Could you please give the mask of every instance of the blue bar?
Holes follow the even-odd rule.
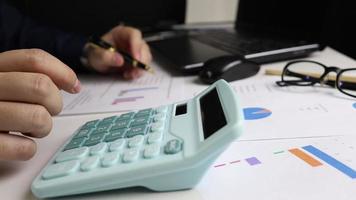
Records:
[[[320,150],[315,147],[311,145],[309,145],[302,147],[302,148],[320,159],[327,163],[341,172],[353,179],[356,178],[356,171],[342,163],[329,155]]]

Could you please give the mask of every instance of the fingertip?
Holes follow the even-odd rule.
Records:
[[[114,63],[115,65],[113,66],[123,66],[124,62],[124,60],[122,56],[118,53],[115,53],[113,57]]]
[[[75,83],[72,89],[71,88],[71,93],[75,94],[80,92],[82,87],[80,82],[78,78],[75,82]]]
[[[131,76],[129,71],[124,71],[123,75],[124,79],[131,79]]]
[[[26,140],[23,140],[22,144],[17,147],[17,156],[19,160],[26,161],[31,159],[35,154],[37,150],[37,146],[35,142],[31,139],[27,138]]]
[[[136,53],[135,51],[133,55],[135,59],[140,60],[141,60],[141,56],[142,58],[140,51],[136,51]]]
[[[142,76],[143,72],[142,70],[135,68],[133,68],[133,69],[125,71],[123,75],[125,79],[127,79],[131,80],[136,79]]]
[[[143,74],[143,70],[138,69],[134,69],[133,72],[133,76],[135,79],[141,77]]]

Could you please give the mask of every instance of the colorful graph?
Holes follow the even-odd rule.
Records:
[[[249,157],[251,158],[247,158],[245,159],[249,165],[252,165],[250,166],[261,164],[261,160],[260,162],[256,157]]]
[[[289,149],[289,153],[290,152],[294,155],[302,160],[308,164],[313,167],[316,167],[322,165],[322,163],[315,159],[314,158],[303,151],[297,148],[293,148],[295,149]]]
[[[352,179],[356,179],[356,171],[350,167],[335,158],[323,151],[312,145],[308,145],[300,148],[293,148],[286,151],[282,150],[273,152],[274,155],[280,154],[288,152],[304,162],[308,165],[312,167],[318,167],[327,164],[339,171]],[[262,162],[256,157],[250,157],[243,159],[251,166],[262,164]],[[230,165],[239,163],[243,160],[234,160],[229,162],[221,163],[214,165],[215,168],[226,167]]]
[[[249,108],[244,108],[243,111],[245,119],[246,120],[255,120],[265,118],[271,115],[273,113],[269,110],[264,108],[256,107],[247,107]]]
[[[261,162],[260,160],[259,160],[255,157],[251,157],[243,159],[251,166],[257,165],[262,163]],[[230,165],[232,164],[236,164],[241,162],[241,160],[232,160],[234,161],[230,161],[226,163],[222,163],[220,164],[214,165],[215,168],[222,167],[226,166],[230,164]]]
[[[119,98],[115,99],[112,103],[112,105],[116,105],[120,103],[134,102],[138,99],[141,99],[145,97],[143,96],[134,96],[136,97],[131,97]]]
[[[302,147],[303,149],[321,160],[325,162],[334,168],[348,176],[353,179],[355,179],[356,177],[356,171],[343,163],[334,158],[328,154],[317,148],[311,145],[306,146]]]
[[[145,87],[141,88],[136,88],[128,89],[120,91],[119,96],[122,96],[128,93],[135,92],[143,91],[154,90],[159,89],[159,87]]]

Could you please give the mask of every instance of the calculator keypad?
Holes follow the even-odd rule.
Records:
[[[77,170],[84,172],[90,171],[99,167],[107,168],[119,164],[132,163],[140,159],[152,159],[160,156],[161,152],[164,154],[174,154],[182,150],[182,143],[178,139],[170,140],[165,144],[161,144],[164,140],[168,106],[164,106],[154,109],[151,108],[123,114],[119,116],[113,116],[105,118],[101,120],[95,120],[85,123],[72,139],[57,156],[54,163],[46,169],[43,175],[43,179],[50,179],[68,175]]]

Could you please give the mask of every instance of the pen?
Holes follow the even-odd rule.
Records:
[[[278,69],[266,69],[265,74],[268,75],[278,75],[278,76],[282,75],[283,71],[284,70]],[[302,71],[298,72],[298,73],[310,76],[311,77],[317,78],[320,77],[320,74],[315,72]],[[344,76],[340,79],[343,81],[347,82],[356,83],[356,77],[354,76]],[[332,74],[328,74],[327,77],[329,80],[334,81],[336,80],[336,75]]]
[[[90,45],[108,50],[112,52],[117,52],[121,54],[123,56],[125,63],[127,63],[133,66],[134,67],[140,68],[152,73],[154,73],[154,70],[149,66],[135,59],[129,54],[121,50],[117,49],[107,42],[103,40],[98,37],[94,36],[93,36],[89,38],[89,45]]]

